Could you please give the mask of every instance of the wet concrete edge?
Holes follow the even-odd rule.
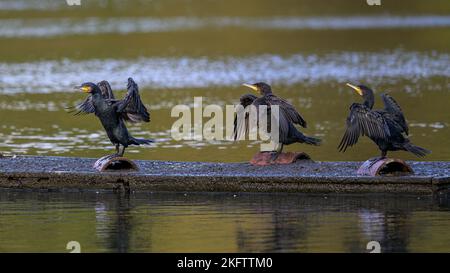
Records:
[[[328,193],[353,192],[357,193],[370,192],[393,193],[431,193],[442,190],[448,190],[450,186],[450,177],[443,173],[436,172],[437,176],[425,175],[420,175],[396,177],[371,177],[352,175],[308,176],[308,172],[326,167],[351,170],[360,163],[336,162],[324,162],[294,166],[277,166],[270,169],[256,169],[247,163],[168,162],[140,160],[136,161],[144,170],[140,172],[112,172],[100,173],[90,169],[93,159],[56,157],[23,157],[23,159],[10,159],[9,163],[4,158],[0,160],[0,188],[48,189],[54,190],[75,189],[91,189],[135,191],[166,191],[241,192],[295,192]],[[55,171],[41,170],[45,167],[26,170],[21,169],[34,159],[38,159],[44,167],[47,160],[61,162],[63,171],[59,170]],[[304,168],[303,175],[279,175],[275,172],[283,168],[293,170]],[[174,171],[167,166],[173,166],[178,169],[182,166],[189,166],[198,171],[191,174],[179,170]],[[145,168],[150,168],[158,165],[160,169],[157,173],[145,173]],[[450,168],[450,162],[440,162],[439,169],[443,166]],[[83,165],[73,169],[69,168],[73,162]],[[413,162],[416,167],[420,165],[432,163]],[[259,175],[255,170],[265,170],[264,175]],[[250,171],[257,173],[249,175]],[[232,169],[228,172],[222,171]]]

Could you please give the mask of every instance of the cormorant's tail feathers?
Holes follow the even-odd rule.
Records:
[[[316,138],[312,137],[309,137],[305,136],[305,143],[312,145],[318,146],[321,145],[321,139]]]
[[[145,139],[131,138],[130,144],[141,145],[148,145],[154,142],[154,140],[150,139]]]
[[[417,146],[414,145],[410,143],[408,143],[404,145],[404,148],[408,151],[419,157],[423,157],[431,153],[431,151],[427,149]]]
[[[304,134],[299,131],[291,124],[291,125],[294,128],[290,128],[294,130],[294,132],[293,133],[295,137],[293,138],[297,141],[295,142],[310,144],[308,145],[313,145],[317,146],[321,144],[321,139],[316,138],[312,137],[305,136]]]

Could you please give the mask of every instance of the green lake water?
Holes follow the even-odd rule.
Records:
[[[380,242],[381,252],[450,252],[450,234],[448,230],[450,215],[448,196],[433,198],[426,196],[402,195],[319,195],[293,194],[171,193],[144,193],[124,195],[101,192],[61,193],[10,191],[0,191],[0,203],[2,210],[0,217],[0,252],[69,252],[66,248],[67,242],[76,241],[81,245],[81,252],[368,252],[367,243],[371,241]]]

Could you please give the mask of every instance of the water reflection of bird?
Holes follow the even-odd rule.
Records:
[[[351,84],[346,84],[356,91],[364,100],[363,104],[357,103],[353,103],[350,108],[350,113],[347,119],[347,128],[341,141],[338,147],[340,151],[345,152],[347,148],[357,143],[359,136],[367,136],[375,142],[381,151],[381,158],[375,158],[371,160],[385,158],[388,151],[393,151],[402,150],[411,152],[417,156],[422,157],[429,153],[429,150],[413,145],[408,138],[409,131],[407,123],[400,107],[396,101],[390,96],[386,94],[381,95],[384,105],[384,110],[373,110],[374,102],[374,95],[371,89],[363,85],[356,86]]]
[[[77,111],[75,115],[82,114],[87,114],[94,113],[100,120],[110,140],[116,147],[116,154],[111,155],[111,157],[118,156],[123,156],[126,147],[133,145],[149,144],[153,140],[135,138],[130,135],[127,129],[124,120],[133,123],[150,121],[150,116],[146,108],[143,104],[140,97],[137,84],[129,77],[127,87],[128,91],[125,97],[121,100],[116,100],[108,81],[103,81],[97,84],[89,82],[84,83],[80,86],[76,87],[82,91],[90,94],[84,101],[76,106]]]
[[[274,95],[271,88],[268,84],[261,82],[253,84],[244,84],[244,86],[248,87],[262,95],[260,98],[250,94],[243,95],[239,101],[244,108],[250,105],[255,106],[258,112],[259,106],[267,105],[267,126],[269,131],[272,126],[271,123],[271,106],[275,105],[279,106],[279,141],[276,152],[273,153],[272,160],[276,159],[282,151],[284,145],[287,145],[295,143],[304,143],[314,145],[320,145],[320,139],[306,136],[301,133],[295,126],[296,124],[306,128],[307,124],[305,120],[291,104],[285,100]],[[235,119],[234,134],[234,140],[241,139],[242,135],[249,131],[249,122],[248,111],[244,119]]]

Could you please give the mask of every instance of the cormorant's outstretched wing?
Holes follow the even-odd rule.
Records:
[[[113,100],[115,99],[112,89],[108,81],[104,80],[98,83],[97,84],[101,91],[102,95],[104,99]]]
[[[256,115],[257,121],[256,125],[260,127],[260,123],[259,116],[260,118],[259,106],[266,105],[267,107],[267,132],[271,132],[272,128],[275,128],[272,124],[272,110],[271,106],[275,105],[279,106],[279,112],[278,119],[273,121],[278,122],[279,138],[279,142],[285,142],[289,135],[289,129],[291,122],[290,118],[278,103],[270,103],[273,102],[265,97],[256,98],[256,96],[249,94],[242,96],[240,100],[241,104],[244,108],[238,108],[240,112],[239,111],[235,117],[234,126],[234,140],[238,140],[243,136],[249,131],[249,118],[250,106],[256,108]],[[246,115],[241,119],[237,119],[238,115]]]
[[[401,127],[406,134],[407,136],[409,133],[409,129],[405,118],[401,109],[399,105],[394,99],[394,98],[387,94],[381,94],[385,108],[385,111],[389,113],[393,118],[396,123],[401,126]]]
[[[240,97],[240,103],[244,108],[252,104],[257,98],[258,97],[252,94],[245,94]]]
[[[390,136],[389,128],[386,122],[383,117],[379,112],[373,111],[364,105],[355,103],[350,107],[350,114],[347,119],[347,128],[341,141],[338,147],[339,151],[345,152],[348,146],[352,146],[357,143],[359,136],[367,136],[373,139],[383,139],[387,140]]]
[[[78,104],[74,107],[70,107],[66,108],[71,110],[68,112],[72,113],[75,112],[74,116],[75,115],[81,115],[90,114],[95,112],[95,109],[92,100],[92,95],[89,95],[84,101]]]
[[[248,115],[249,108],[246,108],[251,105],[257,98],[255,95],[251,94],[246,94],[240,97],[240,105],[244,106],[241,108],[242,107],[237,108],[237,113],[235,114],[234,123],[233,138],[234,140],[238,140],[242,138],[248,131],[248,123],[249,113]],[[244,117],[238,120],[238,116]]]
[[[132,78],[129,78],[127,87],[128,91],[124,98],[124,99],[117,101],[114,105],[119,113],[122,113],[122,116],[125,120],[133,123],[138,122],[150,122],[150,115],[141,100],[137,84],[134,82]]]
[[[281,112],[284,114],[288,121],[293,122],[291,123],[297,124],[305,128],[307,127],[307,124],[303,117],[302,117],[294,107],[294,106],[285,100],[276,96],[273,95],[268,97],[267,102],[274,105],[278,105],[280,109],[280,114]]]

